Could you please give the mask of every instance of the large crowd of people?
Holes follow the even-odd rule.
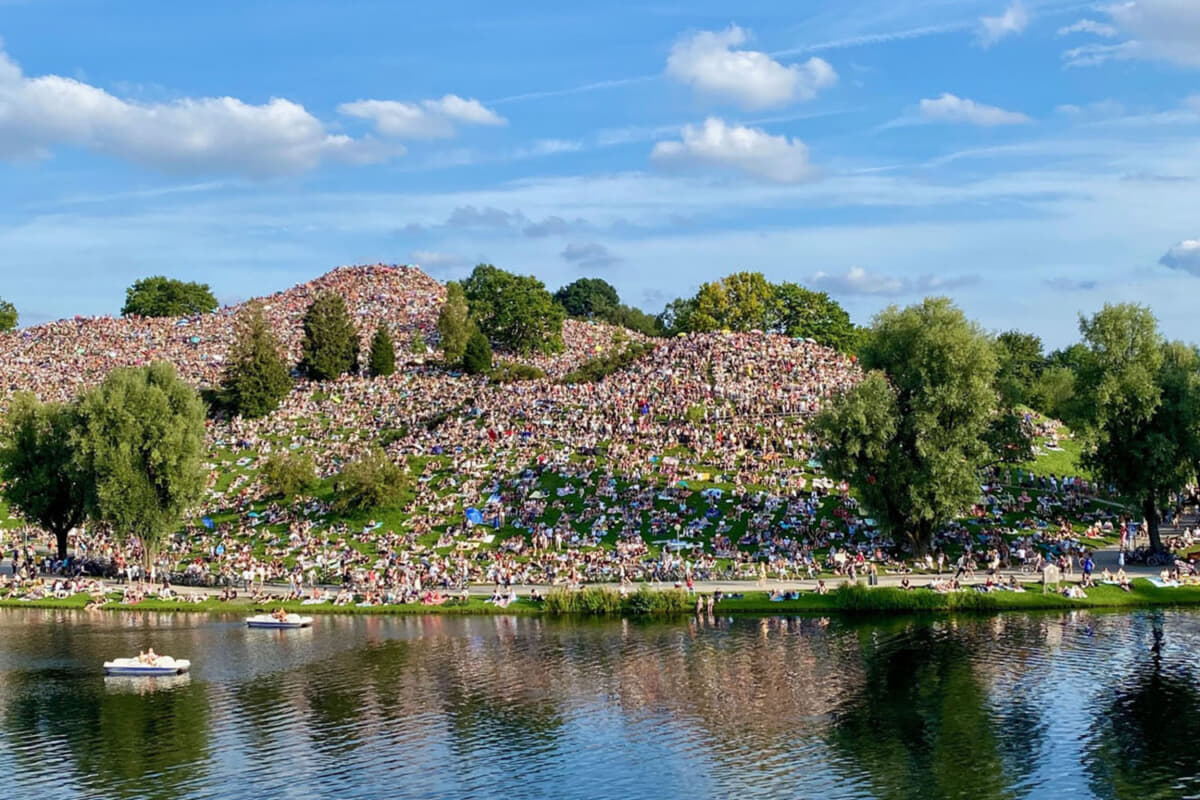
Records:
[[[500,596],[514,585],[810,577],[829,572],[847,577],[950,568],[944,552],[964,553],[971,563],[1011,565],[1035,557],[1076,559],[1094,536],[1111,535],[1115,515],[1094,504],[1097,488],[1072,478],[1038,482],[1026,474],[994,475],[969,519],[942,532],[927,563],[903,562],[844,487],[822,476],[805,424],[831,396],[853,384],[860,374],[853,359],[805,340],[764,333],[691,334],[660,341],[647,354],[603,380],[574,386],[554,378],[635,336],[609,326],[569,320],[564,335],[568,352],[539,362],[548,377],[498,386],[432,365],[409,364],[394,375],[376,379],[353,376],[319,384],[300,381],[278,410],[260,420],[220,419],[208,423],[209,477],[205,499],[181,532],[146,566],[136,542],[120,543],[106,530],[87,528],[73,535],[74,559],[58,571],[107,575],[135,584],[176,581],[256,594],[281,583],[295,600],[316,584],[340,583],[357,604],[414,602],[473,583],[494,583]],[[0,392],[30,387],[46,398],[63,398],[116,366],[166,358],[198,385],[215,381],[229,339],[234,309],[190,320],[74,320],[30,328],[0,339],[11,357],[0,361]],[[399,342],[416,332],[432,342],[443,291],[438,283],[414,268],[375,266],[337,269],[314,282],[267,298],[263,305],[295,358],[301,319],[314,291],[342,293],[365,338],[380,319],[393,326]],[[321,477],[332,478],[351,460],[377,444],[404,468],[415,499],[400,513],[361,524],[313,496],[286,503],[269,495],[258,468],[280,450],[310,455]],[[9,532],[23,565],[33,562],[29,541],[49,541],[43,533],[24,528]],[[1067,519],[1095,525],[1081,536]]]

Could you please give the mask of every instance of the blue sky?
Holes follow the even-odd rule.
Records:
[[[111,3],[58,0],[0,0],[0,295],[19,305],[25,324],[78,313],[116,313],[132,280],[160,273],[208,282],[225,302],[280,289],[344,263],[418,263],[442,280],[465,275],[479,260],[542,278],[551,289],[586,274],[606,277],[628,301],[652,311],[705,281],[742,268],[828,290],[861,322],[886,305],[947,293],[988,329],[1023,328],[1058,346],[1076,338],[1077,314],[1125,299],[1151,304],[1169,336],[1193,340],[1194,294],[1200,283],[1200,4],[1195,0],[1082,3],[1059,0],[875,0],[649,4],[311,2]]]

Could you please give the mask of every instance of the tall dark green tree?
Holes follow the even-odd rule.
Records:
[[[369,372],[372,377],[378,377],[390,375],[395,372],[395,349],[393,341],[386,325],[380,322],[372,339],[369,357]]]
[[[540,280],[532,276],[520,276],[497,268],[488,264],[479,264],[462,285],[476,326],[498,347],[521,354],[558,352],[563,349],[562,330],[565,311],[553,298]]]
[[[1158,331],[1156,319],[1147,307],[1133,304],[1108,305],[1089,318],[1081,318],[1080,329],[1089,352],[1080,370],[1080,395],[1091,399],[1085,420],[1090,443],[1083,460],[1103,481],[1113,484],[1120,493],[1140,501],[1154,550],[1163,549],[1159,533],[1160,509],[1170,493],[1181,490],[1194,475],[1200,458],[1200,361],[1194,349],[1181,344],[1164,342]]]
[[[986,336],[945,298],[929,298],[919,305],[879,313],[859,354],[866,373],[861,382],[838,398],[815,420],[814,428],[824,445],[824,464],[830,473],[849,482],[879,523],[916,554],[927,552],[935,532],[979,498],[978,469],[988,461],[989,449],[984,437],[995,407],[993,350]]]
[[[493,361],[493,353],[487,338],[481,331],[474,331],[467,343],[462,362],[464,370],[469,374],[486,374],[492,369]]]
[[[474,330],[474,325],[470,317],[467,299],[461,283],[451,282],[446,286],[446,299],[439,313],[437,325],[441,346],[446,363],[454,365],[461,363],[468,342]]]
[[[195,282],[187,282],[162,276],[154,276],[137,281],[127,289],[125,303],[121,313],[125,316],[136,315],[146,317],[180,317],[216,311],[218,304],[208,285]]]
[[[580,278],[561,288],[554,294],[554,298],[566,311],[570,317],[592,320],[608,320],[620,304],[620,300],[617,290],[608,282],[599,278]]]
[[[342,296],[333,292],[322,292],[316,296],[305,315],[302,350],[301,369],[306,376],[313,380],[332,380],[352,371],[357,366],[359,349],[359,337]]]
[[[0,333],[11,331],[17,327],[19,317],[16,307],[10,302],[0,298]]]
[[[67,557],[68,534],[85,520],[86,502],[91,490],[91,476],[80,466],[72,439],[76,429],[78,417],[73,406],[59,403],[40,403],[32,394],[20,393],[14,397],[0,427],[0,492],[12,511],[25,520],[54,534],[59,558]]]
[[[135,538],[141,542],[147,567],[151,564],[165,538],[178,529],[186,512],[202,498],[204,484],[204,407],[195,390],[177,376],[173,366],[161,361],[146,367],[114,369],[101,384],[82,395],[78,405],[79,423],[75,440],[81,465],[93,479],[88,513],[109,525],[120,542]]]
[[[292,382],[281,344],[267,322],[261,305],[253,303],[241,312],[233,344],[227,356],[222,386],[225,403],[232,412],[248,418],[262,417],[274,411],[291,390]]]

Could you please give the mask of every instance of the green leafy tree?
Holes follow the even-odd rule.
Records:
[[[233,413],[248,418],[257,418],[273,412],[291,390],[292,382],[280,341],[270,328],[260,304],[253,303],[240,313],[235,338],[227,357],[222,386],[224,403]]]
[[[770,326],[774,330],[795,337],[811,338],[819,344],[845,352],[854,352],[860,338],[858,328],[854,325],[845,309],[826,293],[813,291],[794,283],[784,282],[774,287],[777,318]]]
[[[346,510],[361,512],[392,509],[400,505],[404,498],[406,486],[403,470],[387,456],[381,448],[374,447],[344,467],[339,477],[339,505]]]
[[[264,464],[262,470],[263,481],[271,493],[289,499],[300,494],[310,492],[317,484],[316,468],[312,458],[307,455],[284,451],[271,455]]]
[[[989,449],[984,437],[995,407],[993,350],[986,336],[945,298],[931,298],[905,309],[890,308],[877,315],[868,338],[859,351],[866,374],[862,381],[834,401],[815,421],[814,428],[825,447],[824,464],[831,474],[848,481],[878,522],[917,555],[927,551],[938,528],[963,512],[979,495],[977,472],[988,460]]]
[[[164,317],[179,317],[213,312],[219,306],[208,285],[194,282],[186,282],[161,276],[154,276],[137,281],[126,290],[126,300],[121,312],[123,316]]]
[[[1075,389],[1076,376],[1073,370],[1064,366],[1052,365],[1045,368],[1037,379],[1031,404],[1034,408],[1052,418],[1073,423],[1080,413],[1073,407],[1077,404]]]
[[[616,307],[607,318],[608,322],[652,337],[663,336],[663,331],[656,316],[648,313],[638,308],[622,304]]]
[[[395,349],[393,341],[386,325],[380,322],[372,339],[369,356],[369,372],[372,377],[379,377],[395,374]]]
[[[691,298],[677,298],[668,303],[662,312],[657,316],[656,320],[658,327],[666,335],[672,336],[693,331],[692,316],[695,309],[695,297]]]
[[[1030,405],[1035,404],[1038,380],[1046,365],[1041,339],[1035,335],[1014,330],[999,334],[994,341],[997,363],[996,387],[1005,406]]]
[[[1011,408],[1000,408],[992,418],[984,435],[984,439],[991,451],[994,463],[1018,464],[1030,461],[1034,459],[1033,439],[1031,427],[1025,423],[1023,414]]]
[[[148,567],[164,539],[178,528],[186,511],[200,501],[204,486],[204,408],[195,390],[177,376],[173,365],[159,361],[147,367],[114,369],[100,385],[87,391],[78,401],[79,424],[75,443],[84,469],[94,477],[89,501],[89,514],[110,526],[118,540],[140,539]]]
[[[85,521],[86,503],[91,487],[91,476],[79,464],[72,439],[79,419],[73,406],[55,403],[40,403],[32,394],[18,393],[13,399],[0,427],[0,492],[12,511],[25,520],[54,534],[59,558],[67,557],[68,533]]]
[[[613,313],[620,304],[620,300],[617,290],[608,282],[599,278],[581,278],[557,290],[553,298],[565,309],[568,316],[581,319],[609,320]]]
[[[1159,509],[1170,493],[1181,490],[1194,475],[1200,456],[1200,359],[1193,349],[1178,343],[1165,343],[1158,332],[1156,319],[1147,307],[1134,304],[1107,305],[1090,318],[1081,318],[1080,329],[1089,353],[1080,370],[1081,395],[1091,399],[1086,424],[1090,442],[1082,460],[1104,481],[1113,484],[1121,494],[1138,499],[1147,523],[1152,549],[1161,550]]]
[[[448,364],[457,364],[461,363],[468,341],[474,331],[474,325],[470,317],[468,303],[462,285],[456,282],[449,282],[446,288],[446,299],[439,313],[437,327],[444,358]]]
[[[562,330],[565,311],[546,290],[543,283],[533,276],[519,276],[487,264],[479,264],[463,284],[471,315],[480,331],[499,347],[520,354],[557,352],[563,349]]]
[[[726,329],[737,332],[746,332],[754,329],[767,330],[771,328],[778,317],[779,308],[775,289],[760,272],[738,272],[725,277],[718,281],[703,284],[694,299],[694,305],[691,309],[689,327],[691,331],[708,332]]]
[[[486,374],[492,369],[493,355],[490,344],[486,336],[481,331],[474,331],[467,343],[462,362],[464,370],[469,374]]]
[[[16,307],[10,302],[0,298],[0,333],[11,331],[17,328],[19,317]]]
[[[359,337],[341,295],[327,291],[317,295],[306,313],[303,324],[304,334],[300,367],[304,374],[312,380],[332,380],[352,371],[358,365]]]

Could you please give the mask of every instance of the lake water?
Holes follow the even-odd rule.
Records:
[[[65,798],[623,798],[1139,798],[1200,797],[1200,614],[1183,612],[890,619],[746,618],[673,622],[569,622],[524,618],[318,618],[310,631],[248,631],[241,619],[181,614],[146,615],[28,610],[0,611],[0,798]],[[148,647],[193,662],[191,675],[171,680],[103,678],[100,662]]]

